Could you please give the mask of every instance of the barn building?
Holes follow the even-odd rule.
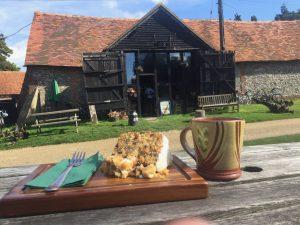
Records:
[[[120,19],[54,14],[35,12],[32,24],[28,43],[25,63],[27,70],[22,93],[23,98],[29,93],[30,87],[37,86],[44,88],[46,94],[54,79],[58,81],[61,91],[61,106],[76,107],[80,106],[95,105],[98,111],[123,108],[137,110],[141,116],[160,115],[162,102],[169,102],[172,113],[192,111],[196,106],[196,97],[200,95],[210,95],[239,92],[244,93],[248,90],[254,91],[259,89],[276,87],[281,89],[286,96],[300,96],[300,21],[245,22],[225,21],[225,34],[226,52],[219,52],[219,32],[218,21],[212,20],[202,20],[180,19],[164,6],[159,4],[141,19]],[[47,96],[45,100],[44,110],[48,110]]]
[[[25,74],[25,72],[17,71],[0,71],[0,111],[4,111],[8,113],[8,117],[5,118],[5,123],[9,124],[13,124],[16,122],[17,116],[17,108],[21,91],[23,85]]]

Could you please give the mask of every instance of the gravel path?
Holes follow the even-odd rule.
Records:
[[[75,151],[86,151],[88,156],[98,151],[99,151],[105,155],[109,155],[117,140],[116,138],[109,139],[76,143],[53,145],[34,147],[29,147],[25,148],[0,151],[0,167],[5,167],[27,165],[46,163],[55,162],[63,158],[68,157]],[[289,119],[287,120],[281,120],[261,122],[246,124],[245,133],[245,140],[253,140],[262,138],[296,134],[300,134],[300,119]],[[180,131],[176,130],[164,132],[169,140],[172,151],[181,151],[182,149],[179,140]],[[189,135],[190,142],[191,144],[191,135]]]

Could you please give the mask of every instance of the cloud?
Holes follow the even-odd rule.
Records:
[[[9,57],[9,61],[14,62],[18,67],[22,68],[24,66],[26,53],[27,43],[27,39],[23,39],[25,40],[22,40],[13,44],[14,45],[8,46],[13,50],[13,54]]]
[[[105,4],[106,6],[111,9],[114,9],[118,7],[118,4],[116,0],[111,0],[107,2],[105,2]]]
[[[141,11],[140,11],[132,13],[126,11],[122,11],[120,10],[118,15],[120,15],[117,17],[130,18],[139,18],[143,17],[146,13],[147,12]]]
[[[8,17],[7,13],[3,10],[1,8],[0,13],[0,21],[4,21],[8,19]]]
[[[82,7],[83,1],[62,1],[36,2],[34,1],[18,2],[19,6],[24,10],[20,11],[16,10],[16,2],[9,2],[6,4],[0,1],[0,23],[1,31],[6,35],[10,34],[14,32],[26,22],[23,21],[29,22],[32,20],[33,12],[36,10],[40,10],[46,12],[50,12],[68,14],[73,14],[97,16],[112,17],[135,18],[140,18],[147,12],[143,10],[132,10],[123,6],[129,5],[121,1],[117,0],[111,0],[107,1],[101,1],[97,2],[93,1],[86,1]],[[9,58],[10,61],[15,63],[21,70],[25,70],[25,67],[24,67],[29,29],[29,27],[9,38],[7,41],[8,46],[13,50],[13,54]],[[131,2],[136,0],[127,0]]]
[[[151,0],[152,2],[156,4],[160,3],[167,4],[168,2],[168,0]]]
[[[108,16],[112,17],[135,18],[141,18],[146,12],[138,10],[140,11],[138,11],[130,12],[124,9],[122,9],[121,3],[117,1],[119,0],[109,0],[111,1],[106,1],[102,3],[99,4],[104,6],[100,8],[108,8],[109,10],[102,13],[108,13]],[[99,11],[98,12],[99,14]]]

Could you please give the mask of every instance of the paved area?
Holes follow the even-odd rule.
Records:
[[[85,151],[89,155],[99,151],[105,155],[109,155],[117,141],[116,137],[109,139],[76,143],[53,145],[34,147],[29,147],[20,149],[16,149],[4,151],[0,151],[0,167],[5,167],[37,164],[55,162],[63,158],[68,157],[75,151]],[[261,122],[246,124],[245,133],[245,140],[254,140],[269,137],[273,137],[285,135],[300,134],[300,119],[291,119],[287,120],[281,120]],[[180,131],[176,130],[171,130],[173,131],[164,132],[170,141],[171,150],[175,152],[182,150],[179,140]],[[189,138],[191,144],[191,135]]]

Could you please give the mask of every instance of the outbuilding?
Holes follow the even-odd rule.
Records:
[[[51,14],[36,12],[34,16],[27,48],[26,61],[27,70],[24,87],[24,97],[29,92],[29,86],[38,86],[44,88],[46,93],[54,79],[58,82],[61,90],[61,108],[65,105],[73,107],[95,105],[98,111],[118,109],[137,110],[140,115],[149,116],[162,114],[162,107],[169,107],[170,113],[188,112],[196,108],[196,96],[241,92],[263,88],[279,87],[288,96],[300,96],[300,21],[247,22],[225,21],[225,42],[227,51],[219,52],[219,38],[218,21],[212,20],[181,20],[163,5],[159,4],[141,19],[118,19]],[[44,105],[47,109],[47,98]]]
[[[8,115],[8,117],[4,118],[6,124],[12,124],[16,122],[18,113],[17,108],[21,91],[22,88],[25,75],[25,72],[17,71],[0,71],[0,111],[6,112]]]

